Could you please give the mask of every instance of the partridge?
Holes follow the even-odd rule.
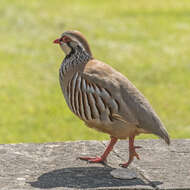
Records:
[[[139,156],[135,150],[141,146],[135,146],[134,143],[135,136],[144,133],[152,133],[165,140],[168,145],[170,144],[170,139],[166,129],[158,116],[153,109],[148,101],[136,87],[123,75],[108,65],[94,58],[87,41],[83,35],[78,31],[66,31],[57,39],[53,42],[59,45],[66,55],[60,67],[59,74],[60,85],[67,104],[71,111],[82,120],[89,127],[108,134],[112,137],[110,142],[104,153],[99,157],[81,157],[79,158],[93,163],[104,162],[110,152],[113,148],[118,139],[125,139],[129,138],[129,157],[128,162],[120,165],[123,167],[128,167],[135,157],[139,160]]]

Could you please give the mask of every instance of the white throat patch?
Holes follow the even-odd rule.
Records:
[[[60,45],[61,49],[63,50],[66,55],[70,54],[71,50],[71,48],[65,43],[61,42]]]

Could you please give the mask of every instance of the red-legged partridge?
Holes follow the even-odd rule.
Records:
[[[53,42],[60,45],[66,56],[63,61],[60,68],[59,73],[60,84],[67,104],[72,112],[77,116],[84,121],[87,126],[110,135],[111,140],[108,146],[102,156],[93,158],[89,157],[79,157],[81,159],[96,163],[105,161],[109,153],[118,139],[125,139],[129,138],[129,159],[127,163],[121,164],[122,167],[127,167],[133,160],[135,156],[138,160],[139,157],[135,149],[141,147],[137,146],[134,146],[134,140],[135,136],[141,133],[152,133],[164,139],[167,144],[170,144],[170,138],[163,124],[147,100],[135,86],[123,75],[108,65],[94,58],[87,41],[81,33],[77,31],[66,31],[57,39]]]

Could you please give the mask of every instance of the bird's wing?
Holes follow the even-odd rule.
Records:
[[[162,138],[169,144],[169,137],[167,132],[163,124],[153,109],[148,101],[134,85],[123,75],[108,65],[104,63],[97,60],[90,60],[86,65],[81,75],[91,84],[95,84],[101,88],[106,90],[110,96],[110,98],[116,99],[119,105],[120,109],[116,115],[124,121],[128,122],[135,123],[141,128],[148,132],[155,134]]]
[[[79,72],[79,74],[81,82],[80,89],[83,96],[84,101],[83,103],[87,109],[88,106],[85,102],[86,101],[90,106],[87,112],[92,114],[87,117],[91,119],[96,118],[97,118],[101,116],[103,121],[107,121],[109,122],[115,120],[119,120],[119,121],[133,125],[137,125],[138,124],[128,108],[127,107],[122,105],[123,103],[121,99],[120,91],[120,87],[118,82],[113,76],[112,78],[112,74],[115,74],[113,69],[107,65],[99,61],[95,60],[90,60],[87,64],[82,72]]]

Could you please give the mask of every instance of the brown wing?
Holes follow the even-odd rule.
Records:
[[[95,85],[106,90],[112,99],[116,99],[118,102],[118,106],[120,109],[118,113],[119,117],[120,117],[125,121],[138,124],[138,126],[146,131],[157,135],[165,140],[169,144],[170,140],[167,132],[163,124],[147,100],[135,86],[124,76],[118,72],[108,65],[101,62],[97,60],[92,60],[88,62],[81,75],[89,83]]]
[[[98,123],[107,124],[114,121],[115,120],[119,120],[124,122],[124,120],[120,114],[121,110],[119,101],[116,97],[112,96],[112,94],[110,90],[91,80],[87,75],[83,73],[77,72],[69,83],[68,85],[67,92],[69,96],[68,98],[69,100],[69,104],[72,111],[83,120],[86,121],[94,121]]]
[[[87,64],[83,72],[79,73],[85,82],[86,80],[86,87],[85,85],[83,86],[87,88],[82,88],[82,91],[88,94],[92,94],[95,100],[96,104],[100,109],[99,109],[102,114],[102,109],[107,110],[109,110],[105,112],[107,113],[110,120],[115,120],[113,119],[119,120],[126,123],[130,123],[134,125],[136,125],[139,123],[135,119],[127,106],[123,106],[124,102],[121,98],[120,89],[120,84],[116,77],[117,74],[114,69],[113,69],[109,66],[99,61],[95,60],[90,60]],[[104,106],[100,106],[102,105],[102,102]]]

